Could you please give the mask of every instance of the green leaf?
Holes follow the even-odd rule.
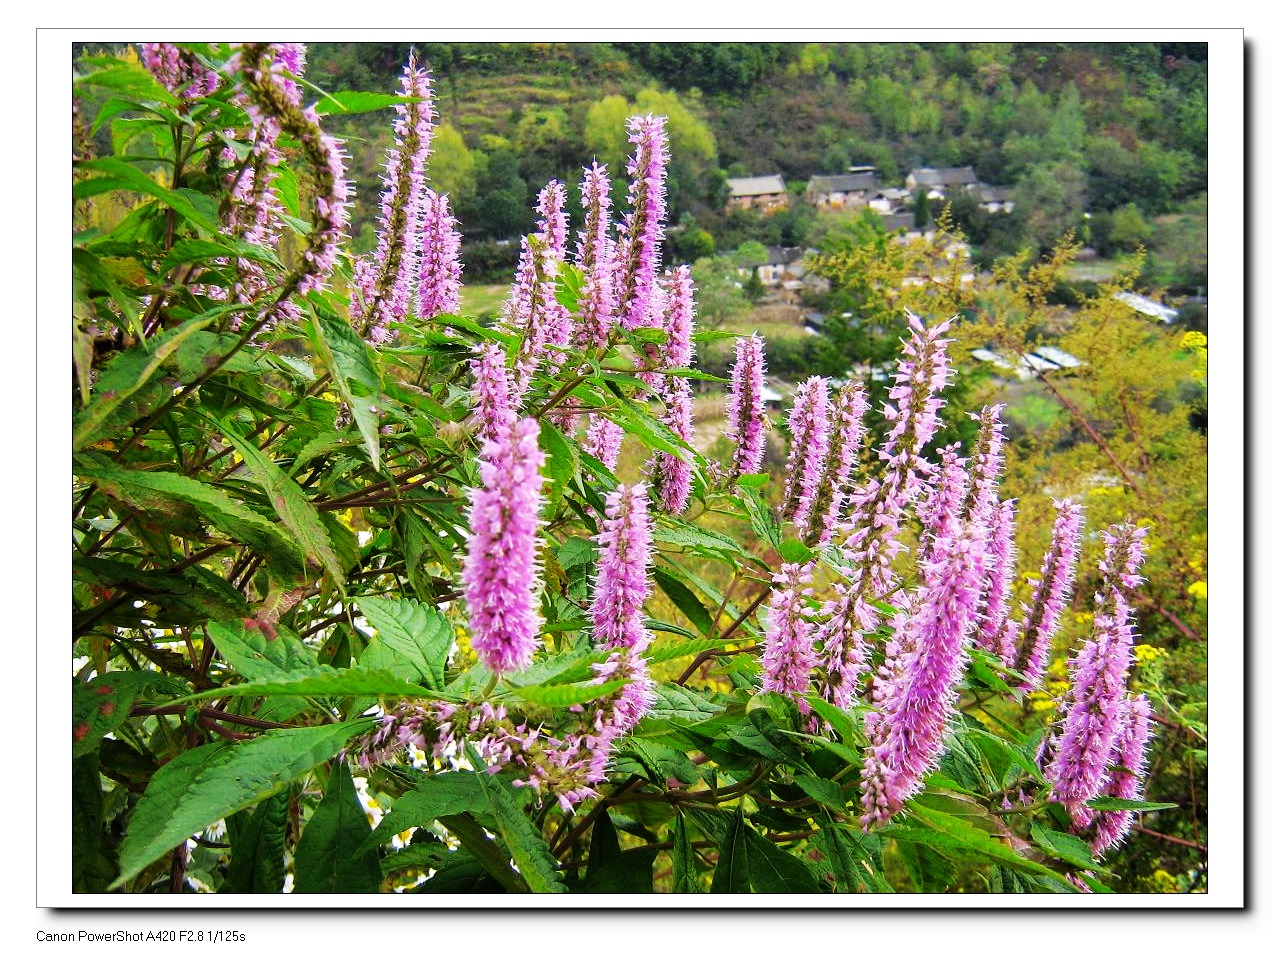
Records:
[[[545,421],[540,425],[539,448],[546,454],[547,458],[543,472],[543,477],[552,483],[550,499],[552,505],[557,504],[565,486],[576,476],[579,470],[579,463],[575,452],[561,432],[549,422]]]
[[[372,410],[381,404],[382,382],[375,355],[367,344],[344,320],[324,314],[314,316],[312,328],[313,343],[348,407],[364,442],[375,471],[380,465],[379,416]]]
[[[207,628],[209,638],[236,672],[252,682],[286,678],[318,668],[318,662],[314,654],[288,629],[252,620],[210,623]]]
[[[309,560],[323,567],[338,586],[345,585],[345,575],[334,552],[328,533],[316,509],[307,499],[300,486],[258,448],[240,436],[223,422],[219,429],[235,447],[249,471],[260,484],[285,527],[295,538]]]
[[[626,680],[614,679],[598,683],[584,682],[555,684],[517,688],[512,690],[512,695],[524,701],[554,708],[563,708],[587,703],[620,689],[626,684]]]
[[[753,473],[740,476],[736,481],[737,485],[742,488],[760,488],[769,482],[771,477],[768,473]]]
[[[818,847],[823,856],[823,866],[834,880],[836,893],[892,893],[893,889],[883,877],[876,865],[873,856],[857,838],[869,839],[865,834],[846,825],[829,824],[824,826],[818,838]]]
[[[419,98],[368,92],[350,91],[342,91],[334,93],[326,93],[318,101],[315,106],[316,113],[323,116],[328,115],[362,113],[381,110],[398,105],[416,102]]]
[[[156,199],[171,208],[190,222],[210,233],[216,233],[216,215],[194,203],[195,193],[183,190],[173,190],[163,187],[142,170],[127,161],[112,157],[104,157],[80,163],[79,169],[103,175],[73,183],[73,198],[91,197],[109,191],[124,190],[142,194]]]
[[[187,693],[187,688],[182,682],[159,673],[139,671],[122,671],[102,674],[86,682],[75,682],[73,690],[72,706],[73,726],[73,760],[96,750],[104,737],[127,719],[133,706],[141,694],[152,690],[172,694]]]
[[[1055,857],[1074,866],[1089,870],[1099,870],[1098,865],[1095,861],[1090,847],[1076,836],[1045,828],[1036,823],[1031,823],[1032,837],[1049,856]]]
[[[757,893],[819,893],[821,889],[811,864],[781,848],[747,826],[745,830],[745,853],[751,891]]]
[[[359,666],[348,669],[337,669],[329,665],[320,665],[313,668],[273,676],[269,679],[226,686],[187,697],[181,700],[204,700],[228,697],[255,696],[282,696],[322,698],[360,697],[374,699],[418,698],[423,699],[439,697],[436,692],[411,683],[384,670],[373,670]]]
[[[345,762],[334,764],[322,802],[305,825],[295,853],[294,893],[379,893],[382,874],[377,851],[361,851],[361,845],[370,837],[371,829],[367,817],[359,801],[350,772]]]
[[[736,744],[765,759],[798,767],[805,766],[804,760],[790,738],[778,727],[764,710],[754,710],[748,714],[746,721],[728,729],[725,735]]]
[[[690,621],[702,636],[710,637],[714,631],[714,623],[711,615],[701,601],[676,575],[668,570],[659,567],[654,569],[653,576],[655,583]]]
[[[475,771],[458,770],[433,773],[423,776],[415,787],[399,797],[361,848],[371,849],[388,841],[394,836],[411,828],[426,826],[443,817],[457,814],[478,813],[487,810],[487,799]]]
[[[719,853],[711,884],[710,893],[751,893],[747,851],[747,829],[741,807],[734,810],[724,834],[719,843]]]
[[[488,773],[483,760],[470,745],[467,752],[477,773],[489,806],[496,818],[499,832],[526,884],[533,893],[567,893],[558,864],[547,843],[516,801],[509,786],[498,776]]]
[[[646,718],[671,720],[688,723],[696,723],[710,718],[722,712],[723,708],[720,704],[712,702],[696,692],[675,684],[663,682],[655,686],[655,702]]]
[[[1086,806],[1092,809],[1100,811],[1153,811],[1178,808],[1179,804],[1162,802],[1155,802],[1118,798],[1107,796],[1099,796],[1086,801]]]
[[[73,893],[104,893],[118,873],[114,846],[104,828],[102,784],[97,754],[79,756],[73,763],[70,801],[71,811],[71,879]]]
[[[974,827],[962,818],[932,810],[913,800],[906,805],[915,823],[890,823],[879,831],[882,835],[901,840],[933,846],[943,852],[966,851],[988,858],[998,863],[1036,875],[1049,875],[1065,882],[1065,878],[1046,867],[1017,853],[1007,844]]]
[[[282,893],[285,879],[285,839],[288,820],[289,792],[283,791],[258,804],[251,813],[242,812],[230,815],[226,820],[231,851],[231,861],[219,893]]]
[[[849,794],[832,780],[803,773],[796,773],[793,777],[795,784],[809,796],[818,802],[840,812],[844,812]]]
[[[150,341],[145,345],[138,345],[114,358],[101,372],[94,386],[92,401],[77,413],[73,422],[72,450],[78,451],[103,438],[113,426],[110,418],[122,404],[145,387],[165,362],[186,340],[221,316],[240,307],[224,305],[190,318],[179,326]]]
[[[785,538],[778,547],[778,551],[785,563],[802,563],[807,562],[814,558],[815,552],[801,541],[794,538]]]
[[[702,893],[699,871],[694,850],[685,823],[683,811],[677,810],[672,832],[673,851],[672,849],[673,866],[672,893],[681,894]]]
[[[134,615],[146,616],[164,625],[197,624],[209,618],[231,618],[245,615],[248,608],[245,598],[223,579],[199,566],[193,566],[181,572],[137,568],[128,564],[96,557],[74,557],[72,570],[74,580],[95,586],[107,586],[129,594],[154,605],[136,611]]]
[[[747,555],[742,547],[734,540],[724,535],[698,527],[682,519],[670,518],[668,524],[655,529],[653,536],[655,541],[694,550],[693,554],[738,561]]]
[[[944,893],[957,877],[957,869],[955,863],[940,849],[921,843],[899,839],[897,853],[916,892],[921,893]]]
[[[617,833],[607,808],[601,812],[592,825],[591,840],[583,888],[586,893],[652,893],[652,866],[657,854],[657,850],[637,850],[623,851],[619,844]]]
[[[448,620],[435,609],[413,599],[366,596],[358,600],[361,611],[377,633],[372,639],[360,659],[360,666],[367,669],[381,669],[413,682],[423,682],[432,689],[443,689],[445,682],[445,670],[450,649],[454,642],[454,632]]]
[[[154,861],[190,837],[229,815],[279,793],[295,779],[336,754],[352,738],[375,723],[370,718],[309,728],[274,730],[245,742],[208,744],[184,752],[157,771],[137,805],[128,826],[120,854],[120,874],[110,887],[122,886]]]

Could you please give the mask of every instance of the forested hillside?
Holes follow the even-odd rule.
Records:
[[[843,173],[850,165],[874,165],[882,183],[900,186],[911,168],[971,165],[983,182],[1013,188],[1014,212],[996,219],[971,206],[953,205],[959,225],[988,258],[1029,246],[1045,252],[1069,229],[1104,255],[1154,242],[1181,249],[1202,247],[1207,145],[1207,55],[1205,44],[927,43],[922,44],[638,43],[317,44],[312,48],[313,80],[329,89],[391,90],[410,46],[416,47],[436,77],[439,117],[429,175],[440,190],[451,194],[469,242],[509,238],[526,229],[535,194],[552,176],[576,185],[581,158],[598,157],[622,183],[624,147],[619,119],[636,110],[666,114],[673,143],[669,196],[674,225],[694,218],[716,249],[730,249],[749,238],[788,245],[806,242],[813,214],[798,203],[762,228],[743,215],[725,216],[726,178],[780,173],[798,193],[811,175]],[[385,122],[374,114],[350,121],[358,187],[368,192],[388,142]],[[1184,285],[1204,284],[1202,258],[1175,280]],[[672,258],[682,255],[676,231]]]

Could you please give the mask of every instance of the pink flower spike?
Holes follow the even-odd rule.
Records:
[[[821,480],[830,446],[828,408],[829,400],[827,379],[815,376],[803,381],[796,390],[789,418],[791,445],[785,472],[785,486],[782,504],[782,515],[801,525],[807,517]]]
[[[485,441],[479,464],[481,486],[471,491],[469,517],[471,536],[462,574],[463,595],[470,618],[470,642],[483,664],[497,674],[529,665],[538,646],[541,624],[538,549],[539,511],[542,503],[540,470],[547,458],[538,445],[539,425],[535,419],[527,418],[507,426]]]
[[[735,444],[730,469],[732,479],[759,471],[765,454],[765,406],[763,397],[765,368],[764,343],[757,334],[746,338],[738,338],[735,342],[735,359],[727,405],[728,430],[725,435]]]

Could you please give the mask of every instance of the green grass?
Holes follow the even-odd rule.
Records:
[[[467,284],[461,290],[461,315],[479,318],[485,314],[499,314],[504,303],[510,292],[510,286],[505,284],[489,285]]]

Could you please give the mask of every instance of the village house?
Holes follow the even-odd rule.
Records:
[[[726,179],[729,189],[728,208],[753,209],[767,212],[786,208],[789,202],[786,185],[780,173],[774,175]]]
[[[1013,188],[1005,186],[996,186],[980,183],[970,190],[978,198],[981,208],[989,213],[1010,213],[1014,210]]]
[[[820,210],[838,210],[846,207],[865,206],[878,191],[877,178],[873,169],[859,169],[855,172],[839,175],[813,175],[806,186],[805,200]]]
[[[974,189],[980,182],[971,166],[953,168],[923,168],[911,170],[906,179],[906,186],[913,193],[923,189],[930,200],[938,200],[945,199],[949,192]]]

